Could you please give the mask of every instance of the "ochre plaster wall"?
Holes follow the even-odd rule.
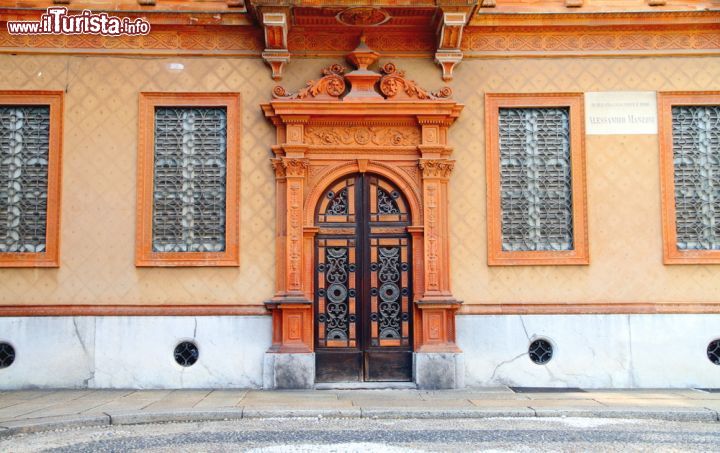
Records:
[[[274,83],[264,62],[258,59],[204,58],[164,58],[0,55],[0,90],[65,90],[65,100],[60,233],[60,267],[56,269],[0,269],[0,305],[38,304],[193,304],[260,304],[274,293],[274,174],[268,160],[271,156],[270,146],[274,141],[274,127],[264,119],[259,104],[268,100]],[[242,97],[241,130],[240,267],[234,268],[136,268],[134,264],[138,111],[138,94],[142,91],[223,91],[240,92]],[[316,77],[318,64],[298,64],[286,78],[290,86],[304,85],[306,79]],[[185,65],[182,71],[170,69],[170,62]]]
[[[0,305],[43,304],[258,304],[274,294],[274,175],[268,161],[274,137],[273,127],[263,119],[258,105],[269,100],[273,84],[265,64],[258,59],[31,56],[0,55],[0,90],[34,89],[67,90],[65,101],[60,269],[0,269]],[[484,111],[484,92],[551,92],[621,90],[720,90],[720,58],[661,58],[465,60],[455,69],[454,97],[466,106],[450,135],[457,162],[450,184],[451,273],[454,296],[468,304],[610,302],[720,302],[720,266],[664,266],[662,262],[658,147],[657,136],[588,136],[586,140],[590,266],[549,266],[487,267]],[[139,91],[239,91],[242,95],[240,268],[134,268],[136,189],[137,110]],[[303,86],[306,80],[316,78],[330,60],[294,59],[288,67],[282,84],[292,91]],[[401,69],[427,89],[435,89],[442,85],[437,67],[429,60],[395,59]],[[168,63],[183,63],[183,71],[170,71]]]
[[[590,266],[525,266],[489,268],[486,264],[487,257],[484,109],[484,92],[549,92],[703,90],[720,90],[720,59],[716,58],[656,58],[479,60],[465,61],[456,69],[455,96],[467,106],[452,130],[450,140],[455,147],[456,168],[450,182],[451,267],[452,282],[455,296],[468,304],[523,303],[624,302],[720,302],[720,266],[663,266],[662,259],[658,140],[656,135],[586,136],[587,184]]]

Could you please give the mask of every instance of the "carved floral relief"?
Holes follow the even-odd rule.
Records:
[[[417,128],[408,126],[384,127],[349,126],[345,127],[323,126],[307,126],[305,129],[305,143],[313,145],[365,145],[388,146],[411,146],[419,144],[421,141],[420,134]]]

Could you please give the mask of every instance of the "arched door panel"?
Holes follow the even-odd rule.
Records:
[[[315,328],[316,382],[375,381],[412,381],[411,245],[407,227],[410,223],[408,206],[401,193],[386,180],[372,175],[360,174],[339,181],[330,186],[318,206],[316,218],[319,229],[315,251]]]

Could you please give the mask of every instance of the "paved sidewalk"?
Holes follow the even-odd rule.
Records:
[[[472,390],[423,391],[419,390],[314,390],[288,391],[230,390],[41,390],[0,392],[0,436],[79,426],[97,426],[181,421],[224,420],[247,418],[297,417],[435,418],[542,417],[591,417],[657,419],[679,421],[720,421],[720,394],[696,389],[664,390],[588,390],[548,391],[528,389],[513,390],[504,387]]]

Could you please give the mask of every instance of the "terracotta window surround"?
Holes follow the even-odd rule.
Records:
[[[520,94],[506,94],[488,93],[485,98],[486,136],[486,174],[488,187],[487,194],[488,250],[488,266],[529,265],[589,265],[586,193],[584,134],[584,106],[582,93]],[[573,239],[573,249],[560,251],[503,251],[502,246],[502,228],[499,132],[499,113],[502,108],[544,108],[569,108],[569,113]]]
[[[720,250],[682,250],[678,249],[677,232],[677,219],[675,197],[675,172],[672,127],[673,123],[672,108],[676,106],[689,106],[720,105],[720,92],[659,92],[658,96],[660,161],[663,238],[663,264],[720,264]]]
[[[239,266],[239,173],[240,93],[173,93],[141,92],[139,103],[139,123],[137,214],[136,249],[136,267],[187,266]],[[225,250],[221,252],[156,252],[152,250],[153,236],[153,215],[155,112],[157,107],[225,107],[227,115],[226,183]]]
[[[46,217],[46,229],[45,252],[8,252],[0,253],[0,267],[59,267],[59,238],[60,204],[63,103],[63,91],[0,91],[0,105],[7,106],[48,106],[50,111],[49,124],[48,175],[48,183]]]

